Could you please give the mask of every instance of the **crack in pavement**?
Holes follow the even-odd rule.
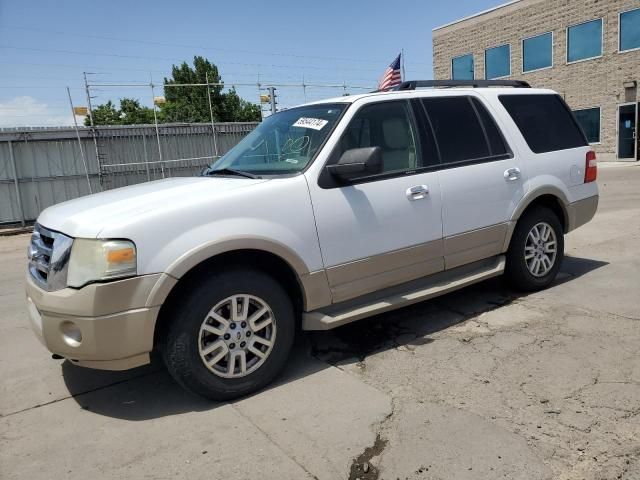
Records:
[[[350,480],[378,480],[380,472],[377,467],[369,463],[372,458],[381,455],[388,443],[388,440],[381,438],[380,434],[377,434],[373,445],[365,448],[365,450],[357,457],[352,462],[348,478]]]

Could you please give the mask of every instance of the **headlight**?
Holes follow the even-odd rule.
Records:
[[[133,242],[126,240],[107,240],[75,239],[71,251],[67,279],[67,286],[80,288],[90,282],[114,279],[136,275],[136,249]]]

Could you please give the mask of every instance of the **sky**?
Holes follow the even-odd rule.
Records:
[[[69,125],[73,123],[66,88],[69,86],[74,106],[87,106],[82,73],[88,71],[93,105],[126,97],[136,98],[144,105],[152,106],[150,79],[161,85],[164,77],[169,76],[172,65],[192,60],[194,55],[202,55],[217,65],[226,85],[237,84],[236,89],[243,98],[256,103],[259,97],[258,81],[265,86],[271,83],[298,85],[277,88],[279,106],[284,107],[344,94],[345,88],[312,87],[302,88],[301,84],[347,85],[347,93],[363,93],[374,87],[382,73],[400,51],[404,51],[406,79],[432,79],[432,28],[500,4],[505,0],[405,0],[396,4],[378,0],[269,1],[139,0],[0,0],[0,128],[29,125]],[[106,83],[141,84],[133,87],[99,86]],[[154,95],[163,95],[161,86]]]

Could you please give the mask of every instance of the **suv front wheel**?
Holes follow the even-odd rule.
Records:
[[[295,318],[291,301],[281,285],[271,277],[260,271],[248,269],[235,269],[201,278],[189,295],[178,308],[167,333],[164,351],[165,362],[170,373],[182,386],[195,393],[213,400],[228,400],[253,392],[270,382],[284,366],[293,342],[295,330]]]
[[[537,207],[528,211],[518,222],[512,238],[507,255],[506,272],[507,277],[517,289],[525,291],[533,291],[545,288],[551,284],[557,275],[564,256],[564,240],[562,227],[559,220],[553,211],[545,207]]]

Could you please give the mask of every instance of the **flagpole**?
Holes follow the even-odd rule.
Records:
[[[406,80],[405,67],[405,62],[404,49],[401,49],[401,57],[402,75],[402,81],[404,81]]]

